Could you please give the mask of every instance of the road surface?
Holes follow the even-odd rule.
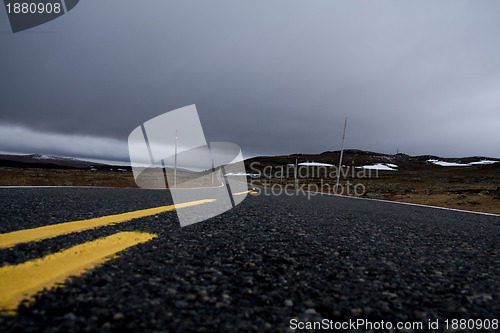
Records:
[[[168,190],[81,188],[1,188],[0,193],[0,261],[0,289],[4,310],[0,320],[0,331],[48,331],[53,332],[86,331],[115,332],[159,331],[234,332],[289,331],[318,323],[340,325],[361,319],[373,325],[396,325],[400,323],[413,326],[405,331],[423,331],[438,320],[438,331],[443,331],[455,319],[474,319],[480,325],[500,318],[500,217],[366,200],[330,196],[266,195],[259,189],[235,208],[212,219],[180,228]],[[64,281],[68,274],[76,276],[52,289],[49,280],[45,292],[36,292],[37,284],[44,274],[57,274],[53,281]],[[16,300],[18,288],[35,295],[31,302]],[[30,273],[40,277],[32,281],[22,280]],[[385,326],[373,331],[392,331]],[[343,331],[353,330],[353,326],[343,326]],[[367,331],[370,327],[361,326],[359,331]]]

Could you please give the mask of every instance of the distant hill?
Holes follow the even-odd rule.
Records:
[[[354,149],[344,150],[342,165],[348,166],[367,166],[380,164],[383,165],[391,165],[393,169],[402,170],[419,170],[432,168],[437,169],[443,168],[443,166],[453,166],[460,167],[481,166],[485,167],[489,166],[500,167],[500,159],[482,156],[478,156],[455,158],[444,158],[432,155],[411,156],[401,153],[392,155]],[[289,164],[294,164],[296,160],[300,163],[312,162],[328,164],[338,166],[340,155],[340,151],[327,151],[319,154],[297,154],[277,156],[265,156],[255,157],[245,160],[246,167],[250,166],[252,162],[258,162],[263,165],[278,166]]]
[[[444,158],[432,155],[412,156],[400,153],[392,155],[354,149],[344,150],[342,165],[348,166],[372,166],[381,165],[396,170],[418,170],[441,169],[446,166],[463,167],[500,168],[500,159],[480,156],[453,158]],[[12,155],[0,154],[0,167],[36,168],[59,169],[102,170],[112,170],[131,171],[131,167],[126,165],[113,165],[71,158],[35,154],[27,155]],[[294,164],[296,160],[300,163],[314,162],[338,166],[341,151],[327,151],[317,154],[298,154],[275,156],[263,156],[255,157],[245,160],[245,165],[248,169],[253,162],[257,162],[264,166],[278,166],[290,164]]]
[[[38,154],[24,155],[12,155],[0,154],[0,167],[38,168],[57,169],[75,169],[98,170],[131,170],[130,166],[125,166],[109,165],[104,163],[100,163],[70,158],[42,155]]]

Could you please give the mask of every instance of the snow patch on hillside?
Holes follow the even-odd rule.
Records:
[[[484,165],[497,163],[499,161],[485,160],[480,160],[482,161],[472,162],[468,164],[475,165]]]
[[[334,165],[326,163],[312,162],[303,162],[298,164],[298,165],[303,166],[322,166],[333,167]]]
[[[371,165],[367,165],[359,167],[360,168],[376,170],[395,171],[397,171],[397,165],[388,163],[377,163],[379,164]]]
[[[436,165],[448,167],[465,167],[475,165],[484,165],[496,163],[499,161],[486,160],[483,160],[474,162],[466,163],[462,163],[448,162],[432,159],[430,159],[426,161]]]

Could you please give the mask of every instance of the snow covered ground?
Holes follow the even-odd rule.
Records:
[[[432,159],[430,159],[426,161],[434,164],[442,166],[447,166],[462,167],[476,165],[483,165],[497,163],[497,161],[487,160],[483,160],[474,162],[466,163],[460,163],[448,162]]]
[[[396,171],[398,166],[394,164],[386,163],[377,163],[379,164],[371,165],[367,165],[359,167],[358,168],[370,169],[375,170]]]
[[[377,163],[379,164],[372,165],[368,165],[356,167],[357,168],[371,169],[376,170],[397,171],[398,166],[394,164],[388,163]],[[318,166],[333,167],[336,165],[326,163],[312,162],[303,162],[298,164],[300,166]],[[288,164],[288,166],[294,166],[294,164]],[[346,167],[346,165],[342,165],[342,167]]]
[[[298,164],[300,166],[320,166],[333,167],[334,165],[326,163],[312,162],[303,162]]]
[[[487,160],[484,160],[475,162],[468,163],[472,165],[477,165],[477,164],[481,165],[488,164],[493,164],[499,162],[497,161]]]

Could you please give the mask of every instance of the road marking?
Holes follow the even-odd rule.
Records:
[[[246,191],[235,193],[232,195],[240,195],[248,193],[252,191],[253,190],[250,190]]]
[[[254,194],[252,193],[259,193],[255,191],[255,188],[253,188],[251,190],[235,193],[232,195],[240,195],[248,193]]]
[[[498,217],[500,214],[473,211],[450,208],[437,206],[418,204],[405,202],[385,200],[360,197],[342,195],[331,193],[318,192],[310,191],[316,195],[317,194],[321,195],[334,196],[344,198],[375,201],[384,202],[393,204],[397,204],[414,206],[427,208],[431,208],[445,210],[461,212],[466,213],[483,215],[490,216],[494,216]],[[257,194],[260,192],[250,192]],[[266,186],[258,186],[262,188]],[[297,189],[296,192],[300,192]]]
[[[62,283],[70,276],[78,276],[88,270],[113,258],[113,255],[132,246],[149,241],[158,236],[154,234],[138,232],[121,232],[116,234],[78,245],[62,251],[16,265],[5,266],[0,269],[0,309],[4,311],[15,310],[23,299],[31,297],[45,288],[50,289],[56,285]]]
[[[196,201],[182,203],[176,205],[164,206],[142,210],[96,218],[50,225],[32,229],[21,230],[3,234],[0,234],[0,248],[6,248],[11,247],[17,244],[22,243],[41,240],[71,233],[78,232],[98,227],[116,224],[134,219],[157,214],[182,208],[198,205],[215,201],[215,199],[205,199]]]
[[[500,214],[480,212],[465,210],[458,209],[445,207],[436,206],[420,204],[411,203],[405,202],[376,199],[360,197],[340,195],[339,194],[327,193],[315,192],[318,194],[324,195],[335,196],[345,198],[357,199],[362,200],[366,200],[382,202],[394,204],[408,205],[412,206],[437,209],[452,211],[467,213],[498,217]]]

